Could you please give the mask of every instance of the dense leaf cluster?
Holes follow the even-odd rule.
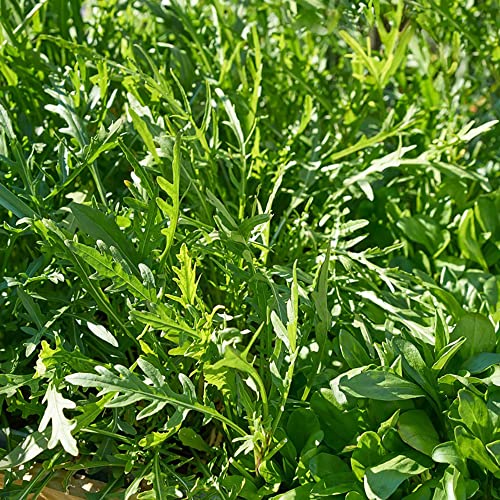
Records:
[[[259,1],[205,0],[0,0],[0,325],[0,469],[6,473],[3,495],[16,499],[39,493],[59,469],[106,482],[99,498],[310,499],[500,499],[500,343],[500,205],[499,64],[500,8],[494,0]],[[16,481],[33,462],[43,465],[28,484]]]

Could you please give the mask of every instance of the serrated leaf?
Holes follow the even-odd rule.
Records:
[[[120,263],[116,262],[110,255],[102,254],[97,250],[89,246],[71,241],[67,241],[66,244],[71,250],[83,259],[85,263],[91,266],[101,277],[113,279],[118,286],[127,285],[127,288],[133,295],[142,300],[148,300],[155,301],[154,294],[149,290],[133,275],[127,273],[123,268]]]
[[[196,279],[196,264],[193,264],[186,245],[185,246],[184,242],[177,257],[181,267],[172,267],[177,277],[173,279],[177,283],[182,295],[182,303],[185,305],[194,305],[196,297],[197,284]]]
[[[189,411],[197,411],[221,421],[241,435],[243,436],[247,434],[235,423],[208,406],[202,405],[197,402],[194,388],[191,382],[187,382],[183,374],[178,375],[183,389],[183,393],[178,393],[172,390],[165,380],[160,387],[152,387],[123,365],[114,365],[115,372],[102,366],[95,367],[96,373],[77,373],[66,376],[65,380],[69,383],[76,386],[100,389],[103,396],[109,393],[119,393],[120,407],[139,400],[150,401],[149,415],[161,410],[167,404],[177,409],[182,408]],[[116,405],[116,398],[105,405],[112,407]],[[148,363],[144,360],[141,363],[143,367]]]
[[[47,403],[46,409],[39,426],[39,432],[43,432],[51,422],[52,428],[51,436],[47,446],[48,449],[52,449],[60,442],[66,452],[74,456],[78,455],[78,451],[77,442],[70,432],[76,428],[76,421],[67,419],[64,414],[64,409],[76,409],[76,403],[63,397],[52,383],[50,383],[42,402]]]

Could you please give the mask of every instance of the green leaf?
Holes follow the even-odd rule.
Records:
[[[395,455],[378,465],[367,469],[364,480],[365,492],[370,499],[387,499],[395,492],[402,482],[412,477],[420,474],[429,469],[432,463],[415,452],[409,452],[405,454]]]
[[[47,88],[45,90],[57,103],[56,105],[52,104],[45,105],[45,109],[60,116],[66,123],[68,127],[59,129],[60,133],[67,134],[76,139],[79,145],[83,148],[88,142],[85,120],[80,117],[78,113],[71,95],[62,88],[57,86],[55,89]]]
[[[2,184],[0,182],[0,204],[6,209],[10,211],[18,218],[34,218],[36,215],[34,211],[14,194]]]
[[[98,274],[104,278],[109,278],[113,280],[117,286],[126,285],[128,291],[141,300],[155,300],[154,293],[143,286],[141,282],[133,275],[126,272],[120,263],[113,259],[110,255],[102,254],[97,250],[86,245],[67,240],[66,244],[70,250],[83,259],[84,262],[92,267]]]
[[[368,370],[349,378],[345,377],[341,380],[340,385],[341,389],[353,396],[361,398],[367,398],[386,401],[394,401],[424,397],[425,395],[421,389],[415,384],[389,372],[378,370]]]
[[[495,203],[492,199],[484,197],[479,197],[476,201],[474,207],[474,214],[482,230],[489,235],[494,236],[499,226],[499,215]]]
[[[432,456],[433,450],[439,443],[439,437],[430,419],[425,411],[421,410],[411,410],[401,414],[398,420],[397,428],[399,435],[403,441],[413,448],[428,456]]]
[[[275,496],[270,499],[272,500],[311,500],[311,490],[313,486],[312,484],[307,484],[295,488],[285,493],[280,494]],[[250,498],[252,500],[257,500],[258,496]]]
[[[146,107],[142,107],[137,99],[130,93],[127,94],[128,102],[127,110],[132,120],[134,127],[139,134],[150,153],[158,164],[161,161],[156,150],[152,135],[148,127],[146,121],[141,117],[147,115],[151,111]]]
[[[485,371],[491,367],[496,365],[500,365],[500,353],[492,353],[484,352],[471,357],[461,366],[461,369],[466,370],[472,374],[477,374],[481,373]]]
[[[319,421],[315,413],[309,409],[299,408],[292,412],[287,422],[286,429],[287,435],[293,444],[299,456],[310,438],[318,433],[321,429]]]
[[[23,385],[28,385],[29,382],[33,380],[32,375],[24,375],[2,374],[0,372],[0,396],[4,395],[8,398],[14,396],[19,388],[25,386]]]
[[[125,236],[116,223],[114,217],[106,215],[100,211],[92,207],[85,205],[74,203],[69,206],[81,230],[88,234],[93,240],[101,240],[106,243],[109,247],[113,246],[119,250],[121,254],[127,261],[134,272],[139,262],[139,257],[133,245]]]
[[[458,137],[464,142],[468,142],[480,135],[488,131],[498,124],[498,120],[491,120],[482,124],[477,127],[473,128],[471,127],[474,125],[475,121],[470,122],[458,133]]]
[[[291,353],[295,353],[297,346],[298,324],[298,293],[297,270],[297,261],[295,261],[293,266],[291,290],[291,295],[289,300],[287,303],[287,316],[288,320],[287,325],[287,335]]]
[[[274,328],[274,332],[279,340],[281,340],[289,352],[291,352],[291,347],[286,328],[281,320],[274,310],[272,311],[270,317],[272,324]]]
[[[244,156],[245,152],[245,140],[241,125],[236,113],[234,106],[229,99],[220,88],[216,87],[214,90],[219,99],[222,101],[223,105],[229,119],[229,124],[235,135],[238,141],[239,146],[241,151]]]
[[[319,392],[315,392],[311,398],[311,408],[314,412],[319,420],[321,428],[324,433],[324,440],[326,444],[336,451],[340,451],[343,447],[352,442],[359,428],[363,426],[362,419],[360,411],[356,409],[349,411],[341,411]]]
[[[487,444],[486,447],[487,450],[494,459],[499,467],[500,465],[500,439],[495,441]]]
[[[438,405],[440,398],[436,388],[436,381],[435,377],[423,359],[421,354],[417,347],[410,342],[400,338],[396,338],[393,342],[396,348],[396,352],[401,353],[404,372],[410,376],[421,388],[427,392]]]
[[[343,356],[350,368],[354,368],[364,366],[369,364],[371,360],[363,347],[356,339],[356,338],[347,331],[343,329],[340,331],[339,338],[340,348]]]
[[[241,356],[241,353],[232,347],[227,347],[223,359],[208,367],[212,375],[216,375],[218,371],[224,371],[228,368],[236,369],[251,376],[253,380],[257,383],[258,388],[264,407],[264,416],[266,417],[268,413],[268,402],[267,393],[263,382],[257,370]]]
[[[458,393],[458,412],[463,422],[473,435],[479,438],[485,444],[491,440],[492,434],[492,428],[488,410],[485,402],[471,391],[462,388]]]
[[[107,407],[120,407],[127,406],[140,400],[151,401],[147,416],[160,412],[166,403],[176,408],[181,408],[188,410],[198,411],[210,417],[220,420],[226,424],[240,435],[245,436],[245,432],[236,424],[211,408],[200,404],[196,401],[193,389],[184,379],[185,375],[181,374],[179,378],[183,387],[183,392],[179,394],[172,390],[166,381],[162,381],[160,387],[152,387],[147,384],[127,368],[121,365],[115,365],[115,369],[118,374],[102,366],[95,367],[96,373],[77,373],[65,376],[65,380],[69,383],[76,386],[101,389],[101,394],[106,394],[114,392],[118,394],[113,400],[106,404]],[[143,360],[140,366],[145,366],[151,365]],[[141,416],[145,418],[146,412]]]
[[[450,465],[445,471],[438,487],[435,491],[433,498],[433,500],[466,500],[467,496],[466,485],[464,478],[458,469]]]
[[[197,331],[191,328],[181,319],[172,318],[169,310],[163,304],[159,303],[152,306],[152,312],[142,311],[135,310],[131,311],[131,317],[142,323],[150,326],[154,329],[163,330],[167,332],[171,331],[178,332],[184,332],[195,338],[199,338],[199,335]]]
[[[323,452],[317,454],[311,458],[308,465],[310,471],[317,483],[312,490],[313,494],[317,494],[321,496],[335,495],[347,492],[351,490],[355,478],[352,472],[346,463],[338,456]]]
[[[455,438],[459,450],[464,459],[474,460],[481,467],[491,472],[497,476],[500,472],[500,468],[492,461],[483,443],[477,438],[473,436],[462,426],[457,426],[454,431],[455,433]]]
[[[466,341],[456,355],[457,359],[463,362],[476,355],[482,353],[494,351],[496,343],[496,335],[492,324],[486,317],[478,313],[468,313],[460,319],[455,328],[450,335],[451,340],[455,341],[462,337],[466,337]]]
[[[357,56],[363,63],[368,70],[378,83],[380,78],[379,71],[375,59],[371,57],[363,50],[362,46],[358,43],[356,39],[350,35],[347,31],[341,30],[339,33],[343,40],[347,43]]]
[[[103,127],[94,137],[92,137],[88,146],[85,150],[85,161],[90,164],[97,160],[102,153],[115,147],[118,143],[118,139],[119,133],[123,125],[124,118],[120,118],[110,125],[108,131],[105,131]]]
[[[354,449],[351,458],[351,467],[358,480],[362,481],[364,477],[367,468],[377,465],[382,462],[384,458],[387,454],[387,450],[383,447],[380,436],[376,433],[372,431],[367,431],[360,435],[357,441],[356,449]]]
[[[184,445],[202,452],[210,452],[211,449],[201,436],[192,429],[190,428],[181,428],[178,433],[179,438]]]
[[[441,250],[442,246],[446,244],[446,239],[444,231],[431,219],[421,215],[416,215],[412,217],[403,217],[399,219],[396,225],[402,230],[409,239],[424,246],[428,252],[432,255]]]
[[[0,124],[5,132],[6,134],[9,139],[14,140],[16,137],[13,129],[11,120],[7,111],[1,103],[0,104]]]
[[[179,268],[175,266],[172,268],[177,276],[174,280],[181,291],[182,296],[181,303],[184,305],[194,305],[196,297],[197,284],[196,279],[196,264],[193,264],[186,245],[183,243],[177,258],[180,264]]]
[[[468,340],[464,337],[461,337],[443,347],[436,355],[436,362],[432,365],[432,369],[439,373],[457,353],[459,353],[462,346]]]
[[[488,266],[483,255],[476,233],[474,213],[473,209],[468,209],[463,213],[458,230],[458,243],[461,251],[464,256],[480,264],[486,272],[488,270]]]
[[[464,462],[464,461],[458,449],[455,441],[447,441],[435,447],[432,453],[432,458],[435,462],[448,464],[453,465],[457,467],[462,467]]]
[[[42,432],[36,431],[28,435],[21,444],[20,444],[0,460],[0,470],[7,470],[24,464],[34,459],[48,448],[49,438],[52,432],[52,428],[47,428]]]
[[[162,262],[166,258],[174,239],[180,213],[180,183],[181,161],[181,133],[178,133],[175,138],[173,150],[172,167],[172,183],[161,176],[156,177],[159,187],[170,197],[170,203],[159,197],[156,198],[156,202],[161,211],[168,217],[169,221],[168,226],[160,231],[166,236],[166,245],[160,259]]]

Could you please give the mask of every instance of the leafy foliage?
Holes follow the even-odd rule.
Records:
[[[105,480],[104,498],[309,499],[323,497],[358,499],[500,498],[500,343],[500,262],[499,7],[495,1],[379,0],[364,2],[305,0],[286,2],[76,0],[47,2],[3,0],[0,4],[0,258],[2,268],[0,354],[0,469],[6,471],[4,497],[22,498],[39,493],[58,469]],[[19,483],[22,468],[36,462],[44,465],[30,483]]]

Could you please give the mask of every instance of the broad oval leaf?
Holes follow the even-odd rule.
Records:
[[[395,401],[415,398],[424,397],[425,395],[421,388],[417,385],[389,372],[380,370],[368,370],[350,378],[345,378],[341,380],[340,385],[341,389],[353,396],[361,398],[367,398],[386,401]]]
[[[433,450],[439,443],[439,437],[429,417],[425,411],[421,410],[411,410],[404,413],[399,417],[397,427],[399,435],[403,441],[413,448],[431,457]]]
[[[365,474],[364,481],[365,491],[369,499],[388,499],[397,489],[402,482],[411,477],[422,473],[428,469],[432,464],[430,460],[416,452],[407,452],[409,453],[395,455],[378,465],[367,469]]]
[[[496,337],[494,328],[490,321],[484,316],[478,313],[468,313],[461,318],[450,335],[452,342],[464,336],[467,340],[455,357],[463,362],[476,355],[481,353],[494,351],[496,343]]]

